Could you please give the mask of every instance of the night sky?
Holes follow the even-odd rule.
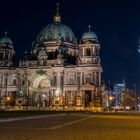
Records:
[[[100,53],[103,70],[103,79],[107,82],[109,79],[112,85],[117,82],[121,82],[125,78],[127,87],[133,88],[133,84],[136,83],[137,85],[137,89],[140,89],[140,55],[137,50],[138,46],[138,39],[140,35],[140,1],[138,0],[102,0],[60,0],[60,9],[62,18],[62,22],[70,27],[79,41],[83,33],[88,29],[89,24],[93,27],[91,28],[97,35],[101,45],[101,49]],[[15,48],[16,54],[16,60],[19,60],[23,56],[25,51],[30,52],[32,44],[38,33],[42,27],[46,26],[53,21],[53,17],[55,13],[56,9],[56,0],[4,0],[0,2],[0,37],[4,36],[4,32],[7,31],[9,37],[13,40]],[[136,91],[139,92],[139,90]]]

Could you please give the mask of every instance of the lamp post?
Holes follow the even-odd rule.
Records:
[[[137,110],[137,99],[136,96],[137,98],[136,89],[136,84],[134,84],[134,89],[135,101],[135,110]]]
[[[8,77],[8,73],[6,71],[5,76],[5,106],[6,108],[6,103],[7,91],[7,87]]]
[[[114,101],[114,96],[110,95],[112,96],[109,96],[109,104],[110,110],[112,108],[112,104],[111,106],[113,99]]]
[[[11,99],[10,96],[6,96],[6,109],[8,109],[9,108]]]

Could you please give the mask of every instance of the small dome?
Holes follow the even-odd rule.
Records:
[[[49,41],[59,40],[68,42],[77,43],[77,40],[74,34],[70,28],[70,27],[67,26],[61,23],[54,22],[56,23],[49,24],[48,26],[41,30],[41,31],[37,37],[37,40],[38,42]]]
[[[98,40],[97,36],[94,32],[90,31],[86,31],[82,36],[82,40],[89,39],[98,41],[96,40]]]
[[[89,30],[85,32],[84,33],[82,36],[81,40],[87,40],[98,41],[97,35],[92,31],[91,30],[91,26],[90,25],[88,26]]]
[[[11,39],[7,37],[4,37],[0,39],[0,44],[8,44],[13,45],[13,43]]]
[[[8,37],[7,36],[7,32],[5,32],[5,37],[2,37],[0,40],[0,44],[8,44],[13,46],[13,44],[12,40]]]

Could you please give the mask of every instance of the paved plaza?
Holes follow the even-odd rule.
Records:
[[[134,113],[81,113],[77,113],[75,114],[71,114],[52,116],[48,117],[38,118],[23,120],[19,120],[8,122],[1,122],[0,125],[0,140],[140,140],[140,114]]]

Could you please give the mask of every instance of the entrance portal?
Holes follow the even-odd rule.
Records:
[[[51,85],[51,79],[46,75],[42,75],[36,74],[38,75],[33,75],[30,80],[29,91],[29,97],[30,97],[29,101],[31,105],[34,105],[39,107],[40,106],[49,106],[51,105],[51,101],[50,101],[52,94],[50,89]]]
[[[89,107],[92,101],[91,91],[85,91],[85,107]]]

